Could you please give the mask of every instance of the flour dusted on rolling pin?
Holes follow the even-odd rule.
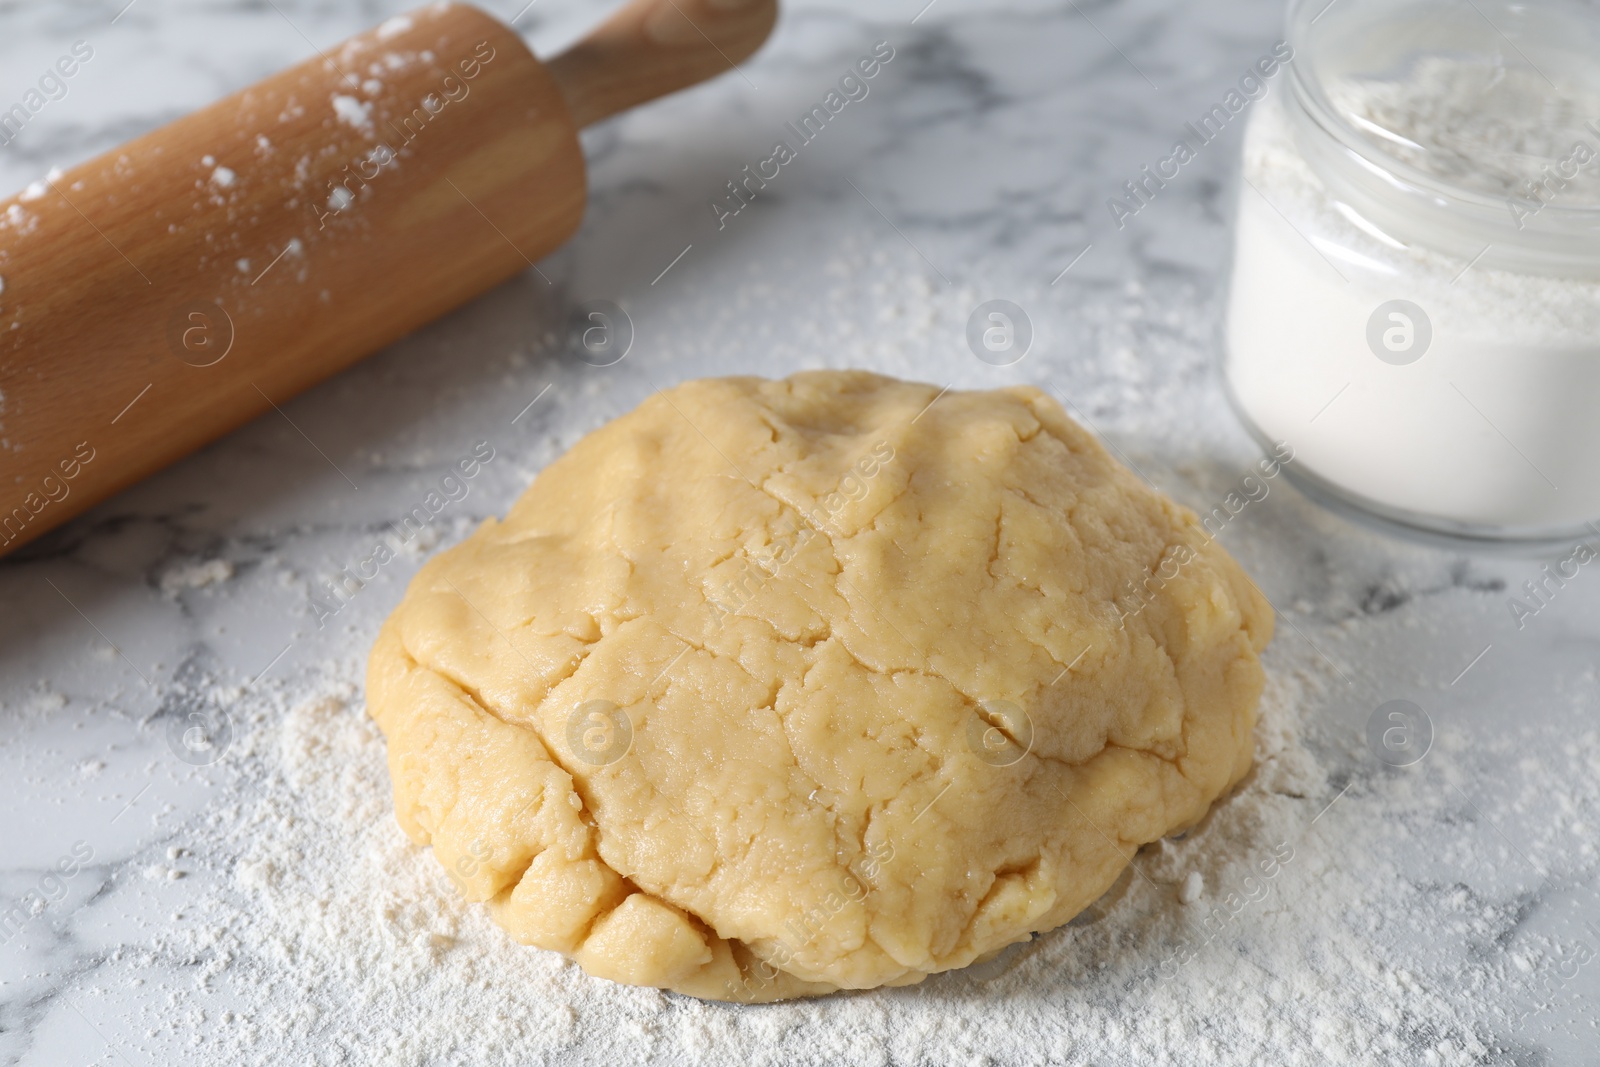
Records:
[[[572,236],[583,218],[586,186],[580,127],[727,72],[762,45],[777,18],[775,0],[706,0],[685,13],[674,0],[651,0],[625,8],[544,64],[512,27],[471,5],[440,1],[406,14],[75,167],[43,191],[0,202],[0,397],[4,397],[8,471],[0,508],[21,531],[0,547],[9,550],[529,268]],[[53,461],[85,438],[84,426],[102,427],[93,441],[102,459],[82,471],[69,497],[41,512],[28,509],[26,487],[58,474]],[[80,48],[0,118],[9,140],[92,52]]]
[[[0,395],[4,398],[6,485],[0,487],[0,553],[15,549],[147,473],[190,452],[522,271],[569,237],[582,217],[585,190],[581,143],[564,88],[511,28],[467,4],[429,4],[0,202]],[[9,137],[71,77],[69,62],[9,113],[0,99],[0,129]],[[86,440],[96,456],[68,482],[57,462]]]
[[[324,204],[310,204],[321,231],[332,217],[354,205],[357,195],[399,161],[403,153],[422,138],[431,123],[435,122],[451,104],[461,104],[471,95],[472,83],[496,57],[496,50],[487,40],[477,43],[471,54],[454,63],[440,79],[436,89],[421,96],[408,113],[384,118],[382,128],[375,128],[372,103],[344,93],[331,94],[330,102],[337,121],[377,140],[367,153],[345,165],[338,178],[327,180],[328,198]],[[376,95],[384,86],[376,77],[406,60],[392,52],[381,61],[371,62],[368,72],[374,76],[362,83],[362,90]],[[379,40],[389,40],[413,28],[410,18],[398,15],[381,25],[375,33]],[[432,53],[424,53],[421,58],[432,61]]]

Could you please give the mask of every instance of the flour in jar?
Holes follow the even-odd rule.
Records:
[[[1350,79],[1329,85],[1328,94],[1335,107],[1395,157],[1431,175],[1488,195],[1525,201],[1524,207],[1536,207],[1542,201],[1589,207],[1600,203],[1600,95],[1580,89],[1557,93],[1538,70],[1436,55],[1423,57],[1405,77],[1390,79]]]
[[[1261,437],[1293,443],[1297,472],[1377,510],[1439,527],[1518,535],[1569,531],[1600,515],[1600,472],[1588,458],[1600,451],[1600,426],[1586,415],[1600,388],[1600,279],[1578,270],[1534,274],[1494,266],[1490,247],[1474,258],[1438,251],[1423,221],[1407,234],[1376,226],[1318,169],[1306,147],[1319,136],[1296,100],[1279,96],[1259,103],[1246,133],[1228,321],[1227,377],[1237,404]],[[1391,160],[1453,184],[1481,204],[1503,199],[1504,229],[1513,240],[1531,216],[1547,224],[1600,203],[1600,136],[1587,95],[1539,96],[1530,71],[1497,71],[1472,61],[1434,57],[1416,64],[1403,79],[1344,81],[1327,88],[1337,111]]]

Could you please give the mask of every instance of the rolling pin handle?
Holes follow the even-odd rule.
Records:
[[[742,74],[737,65],[756,51],[768,36],[777,18],[777,0],[634,0],[581,40],[547,64],[559,84],[575,123],[582,128],[626,109],[732,70]]]

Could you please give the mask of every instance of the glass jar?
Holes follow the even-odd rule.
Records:
[[[1598,9],[1579,0],[1516,3],[1487,0],[1291,0],[1287,23],[1294,54],[1280,89],[1256,104],[1245,136],[1225,330],[1225,378],[1236,409],[1258,438],[1294,449],[1286,471],[1306,487],[1409,526],[1473,538],[1543,540],[1575,536],[1600,517],[1600,33]]]

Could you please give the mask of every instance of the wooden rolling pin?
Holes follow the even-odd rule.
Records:
[[[636,0],[549,64],[540,63],[513,30],[473,6],[440,2],[396,18],[271,78],[0,203],[0,553],[11,551],[132,483],[522,271],[574,233],[585,209],[586,181],[578,128],[727,70],[759,48],[776,18],[776,0]]]

